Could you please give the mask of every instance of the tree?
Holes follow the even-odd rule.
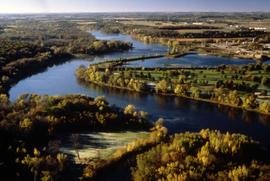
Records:
[[[8,96],[5,94],[0,94],[0,104],[8,104],[9,102]]]
[[[19,123],[20,128],[21,128],[25,130],[31,130],[33,123],[29,118],[25,118],[24,120],[20,121],[20,125]]]
[[[191,97],[196,98],[200,98],[201,92],[202,91],[198,88],[196,87],[192,87],[190,88],[191,92]]]
[[[162,93],[167,93],[169,90],[169,83],[165,80],[161,80],[160,82],[156,84],[155,88],[156,92],[157,93],[161,92]]]
[[[124,110],[124,114],[126,114],[133,115],[136,111],[136,107],[133,105],[130,104],[126,106]]]
[[[198,159],[201,161],[204,166],[207,166],[213,164],[214,161],[215,163],[216,159],[216,158],[214,154],[211,154],[211,149],[208,141],[204,146],[202,146],[200,151],[197,154]]]
[[[232,105],[236,106],[240,106],[244,103],[243,102],[238,94],[238,93],[235,89],[234,91],[230,91],[228,96],[227,97],[227,102]]]
[[[265,113],[270,113],[270,103],[265,101],[265,102],[260,103],[259,107],[259,111]]]
[[[175,94],[182,96],[186,96],[187,94],[187,88],[185,86],[181,85],[178,84],[175,88],[174,91]]]
[[[78,159],[80,160],[79,150],[80,146],[79,137],[81,136],[78,134],[72,134],[71,137],[71,139],[73,143],[73,147],[76,153]]]
[[[223,103],[225,98],[225,92],[223,88],[221,87],[217,88],[215,88],[214,91],[215,96],[216,100],[220,103]]]
[[[256,96],[253,94],[249,94],[247,95],[246,95],[243,101],[243,108],[248,109],[255,109],[257,106]]]
[[[245,165],[241,166],[237,166],[239,167],[232,169],[234,170],[229,171],[228,175],[231,180],[233,181],[246,180],[247,177],[248,179],[249,174],[249,170],[247,169]]]
[[[179,83],[182,84],[184,84],[186,80],[186,76],[184,75],[180,75],[178,79],[179,79]]]
[[[263,77],[261,81],[261,84],[265,86],[270,86],[270,78],[268,77]]]

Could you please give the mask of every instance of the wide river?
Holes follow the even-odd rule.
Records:
[[[80,85],[75,76],[76,69],[81,65],[86,65],[110,59],[149,55],[161,54],[167,52],[167,47],[156,44],[147,44],[134,40],[129,35],[108,35],[97,32],[91,32],[97,39],[110,40],[116,40],[129,41],[133,43],[135,49],[125,52],[113,53],[101,56],[96,56],[89,60],[75,59],[65,63],[48,68],[46,71],[36,74],[21,81],[10,89],[10,98],[13,102],[20,94],[30,93],[54,95],[77,94],[84,94],[92,97],[101,96],[105,96],[110,103],[122,107],[131,104],[135,105],[139,110],[147,111],[150,115],[153,121],[161,117],[165,119],[165,123],[171,133],[186,131],[197,131],[204,128],[217,129],[226,132],[226,131],[246,134],[261,142],[266,146],[270,148],[270,118],[254,113],[246,112],[226,107],[220,107],[216,105],[188,100],[181,98],[160,96],[148,94],[143,94],[112,89],[105,88],[93,85],[87,87]],[[174,59],[162,59],[142,61],[133,62],[127,66],[143,66],[147,67],[164,66],[217,66],[223,64],[233,64],[237,65],[241,64],[254,63],[254,60],[247,60],[195,55],[194,54],[183,57]]]

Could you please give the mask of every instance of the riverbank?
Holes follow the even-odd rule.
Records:
[[[127,26],[121,23],[112,23],[100,22],[102,25],[101,31],[108,33],[112,30],[117,30],[117,33],[127,34],[131,36],[135,39],[145,43],[156,43],[164,45],[170,47],[170,57],[177,57],[190,52],[190,51],[194,51],[205,54],[218,56],[225,57],[245,59],[252,59],[263,62],[270,59],[269,50],[265,50],[261,47],[267,46],[265,42],[256,42],[258,36],[263,36],[268,33],[261,31],[254,31],[250,30],[230,32],[226,31],[225,32],[221,31],[213,32],[203,31],[199,33],[192,33],[192,31],[182,34],[172,30],[173,29],[154,29],[150,26],[133,26],[131,25]],[[115,34],[115,31],[111,32]]]
[[[260,73],[261,78],[258,79],[256,74],[253,74],[260,70],[269,70],[268,65],[249,65],[257,68],[253,71],[250,70],[248,74],[252,73],[254,78],[243,75],[236,75],[235,72],[240,71],[244,71],[248,69],[253,69],[244,66],[239,68],[235,67],[225,66],[218,67],[214,69],[171,69],[148,69],[118,68],[113,65],[110,67],[100,68],[93,65],[88,68],[81,67],[76,71],[77,78],[85,84],[92,83],[101,86],[132,91],[162,95],[167,96],[177,96],[199,101],[242,109],[247,111],[256,112],[261,114],[270,115],[270,104],[267,100],[263,101],[257,102],[257,97],[251,92],[257,92],[262,97],[267,98],[267,88],[265,94],[258,90],[259,83],[269,86],[270,79],[267,76],[267,71],[263,74]],[[266,77],[262,77],[265,73]]]
[[[119,89],[124,90],[137,92],[147,94],[153,94],[165,96],[169,96],[180,97],[196,101],[204,102],[213,104],[218,105],[231,107],[239,110],[243,110],[251,112],[254,112],[265,115],[270,116],[270,113],[268,113],[262,112],[257,109],[250,109],[244,108],[241,106],[237,106],[226,103],[222,103],[217,101],[205,99],[200,98],[196,98],[188,96],[183,95],[179,95],[171,93],[157,93],[153,91],[152,92],[142,91],[137,91],[133,89],[131,89],[127,87],[123,87],[110,85],[108,84],[91,81],[85,82],[84,80],[80,79],[81,82],[88,83],[92,83],[96,85],[105,87]]]
[[[26,78],[34,74],[41,72],[45,70],[49,67],[56,65],[58,65],[79,57],[85,59],[89,58],[91,56],[96,56],[92,54],[77,54],[63,53],[61,54],[51,54],[48,56],[44,56],[44,55],[37,57],[29,58],[25,58],[19,59],[4,66],[0,68],[0,78],[3,78],[0,82],[0,93],[7,94],[7,96],[10,89],[10,88],[21,80]],[[109,51],[107,50],[103,53],[99,53],[95,55],[100,55],[111,52],[115,52],[115,50]],[[4,80],[6,81],[4,83],[3,80]]]
[[[196,51],[198,54],[209,55],[221,57],[231,58],[246,59],[254,60],[254,61],[263,63],[264,62],[270,60],[270,57],[265,55],[261,55],[257,54],[254,52],[254,54],[242,54],[225,50],[222,49],[206,48],[207,47],[201,48],[202,47],[198,48],[197,47]]]
[[[13,74],[13,75],[8,76],[9,78],[8,82],[2,85],[2,90],[0,93],[3,93],[8,95],[10,88],[21,80],[34,74],[41,72],[54,65],[58,65],[66,62],[74,58],[74,56],[70,54],[63,54],[65,55],[57,56],[59,55],[51,57],[50,58],[42,59],[39,61],[33,62],[35,61],[31,61],[31,64],[23,65],[23,67],[18,68],[17,66],[16,69],[16,75],[14,71]],[[2,70],[4,75],[9,75],[8,72],[6,72]],[[6,70],[10,71],[9,69]]]

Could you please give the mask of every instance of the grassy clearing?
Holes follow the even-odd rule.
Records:
[[[149,133],[145,132],[130,132],[126,131],[128,132],[121,132],[117,133],[109,132],[111,133],[102,132],[87,134],[77,134],[78,138],[77,143],[74,143],[74,135],[70,135],[66,138],[67,142],[64,142],[60,150],[67,154],[74,156],[76,162],[83,162],[88,159],[105,159],[112,155],[117,149],[123,148],[128,144],[137,139],[141,139],[145,138],[149,136]],[[74,146],[74,144],[78,144],[78,148],[76,150],[76,146]],[[77,153],[79,153],[79,159]]]

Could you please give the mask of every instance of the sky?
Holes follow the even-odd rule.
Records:
[[[0,0],[0,13],[57,13],[66,12],[64,13],[73,12],[142,12],[153,11],[176,12],[215,12],[219,11],[224,12],[242,12],[259,11],[270,12],[270,0]]]

